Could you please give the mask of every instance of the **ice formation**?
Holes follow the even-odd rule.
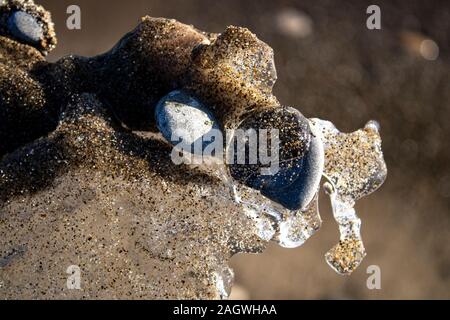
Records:
[[[359,231],[361,223],[353,208],[356,201],[377,189],[383,182],[387,173],[381,150],[381,142],[377,124],[371,121],[364,129],[348,134],[340,133],[331,123],[316,119],[306,119],[299,111],[283,106],[271,92],[277,76],[272,49],[247,29],[231,26],[220,34],[205,33],[171,19],[144,17],[137,28],[122,38],[110,52],[91,58],[70,55],[54,63],[46,62],[45,55],[57,45],[50,14],[31,0],[5,0],[0,10],[0,189],[0,298],[172,298],[219,299],[228,297],[234,275],[227,262],[236,253],[262,253],[270,240],[288,248],[300,246],[321,227],[318,209],[318,192],[323,175],[341,233],[340,241],[326,256],[328,263],[339,273],[348,274],[358,266],[365,254]],[[260,164],[243,167],[213,163],[209,165],[175,165],[170,157],[173,147],[159,133],[155,111],[159,101],[169,93],[180,89],[202,103],[223,131],[254,127],[260,129],[273,127],[280,131],[280,171],[272,177],[261,176]],[[81,290],[68,290],[66,269],[75,264],[81,272]],[[11,17],[17,13],[28,18],[13,27]],[[193,127],[201,131],[210,128],[210,123]],[[29,31],[37,23],[39,30]]]

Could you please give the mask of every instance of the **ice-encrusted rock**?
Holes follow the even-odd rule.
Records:
[[[312,186],[316,184],[317,175],[308,175],[305,164],[313,153],[315,137],[306,118],[283,107],[271,92],[276,76],[272,49],[245,28],[229,27],[220,35],[205,33],[171,19],[145,17],[136,29],[125,36],[110,52],[91,58],[68,56],[54,63],[45,62],[44,56],[56,43],[49,13],[31,0],[6,0],[0,11],[0,181],[0,298],[105,298],[227,298],[234,274],[227,265],[230,257],[239,252],[261,252],[271,239],[286,247],[300,246],[321,226],[316,193],[307,206],[313,190],[307,183],[292,187],[294,182],[309,177]],[[290,186],[294,196],[284,201],[279,195],[274,202],[257,189],[245,185],[245,179],[234,179],[226,167],[176,166],[170,159],[172,147],[159,138],[154,114],[158,101],[173,90],[184,90],[206,105],[222,128],[234,130],[248,125],[263,129],[266,123],[282,129],[281,160],[295,167],[284,167],[280,176],[267,182],[268,190]],[[325,175],[330,181],[334,213],[343,232],[350,229],[353,242],[346,238],[326,258],[341,273],[350,273],[361,259],[358,222],[349,207],[339,207],[371,192],[383,182],[386,174],[380,146],[381,140],[372,125],[351,135],[341,134],[324,124]],[[7,21],[15,11],[23,11],[35,16],[42,25],[44,35],[39,44],[30,45],[11,35]],[[67,273],[74,265],[80,269],[82,290],[68,290]],[[288,209],[293,198],[296,205]],[[347,183],[354,178],[357,183]]]

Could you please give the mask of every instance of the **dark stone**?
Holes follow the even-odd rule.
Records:
[[[279,148],[279,172],[273,175],[262,175],[260,170],[264,167],[261,163],[255,164],[249,164],[248,152],[246,155],[246,164],[230,164],[230,171],[233,177],[238,181],[256,190],[260,190],[262,194],[291,210],[297,210],[302,208],[304,204],[303,200],[310,190],[302,190],[303,186],[309,178],[309,174],[314,161],[310,156],[311,136],[311,132],[308,121],[301,113],[294,109],[289,108],[276,108],[274,109],[251,115],[243,121],[240,128],[245,130],[252,129],[278,129],[280,145]],[[236,160],[237,149],[235,155]]]

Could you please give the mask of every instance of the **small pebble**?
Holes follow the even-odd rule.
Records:
[[[212,132],[212,130],[219,130],[219,125],[210,111],[197,99],[182,91],[177,90],[170,93],[159,101],[155,111],[157,126],[165,139],[175,145],[179,144],[182,140],[186,145],[191,145],[193,150],[195,142]],[[209,143],[209,138],[202,142],[203,150]]]
[[[8,22],[8,27],[12,35],[18,39],[27,43],[34,44],[38,43],[42,39],[44,34],[42,26],[38,22],[31,14],[21,11],[16,11],[9,17]]]

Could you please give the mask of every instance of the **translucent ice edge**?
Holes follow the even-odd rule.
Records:
[[[325,162],[324,177],[329,181],[324,184],[325,192],[329,195],[335,220],[338,224],[340,233],[340,242],[325,254],[325,258],[327,262],[337,273],[345,275],[351,274],[361,263],[366,255],[360,232],[361,228],[361,222],[354,208],[356,201],[370,194],[379,188],[384,182],[387,175],[387,170],[381,147],[381,138],[379,133],[380,125],[375,121],[369,121],[364,128],[351,133],[341,133],[331,122],[318,119],[312,119],[321,129],[323,134],[325,154]]]
[[[350,274],[359,266],[366,255],[360,232],[361,228],[361,221],[358,217],[354,208],[354,203],[342,201],[332,184],[328,182],[324,184],[324,188],[330,199],[334,218],[338,224],[340,235],[340,242],[337,244],[325,254],[326,261],[333,270],[340,274],[346,275]]]

